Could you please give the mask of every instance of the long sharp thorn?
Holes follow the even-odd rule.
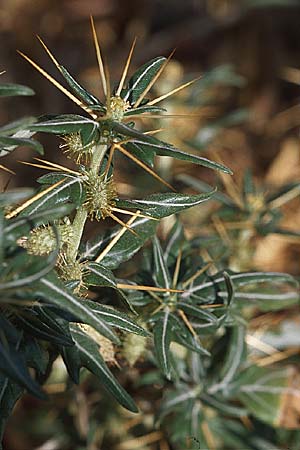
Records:
[[[182,250],[180,247],[176,261],[175,269],[174,271],[172,283],[173,289],[177,285],[180,268],[181,261],[182,257]]]
[[[197,81],[201,78],[201,76],[181,85],[169,92],[147,103],[147,106],[151,106],[154,105],[164,99],[165,99],[174,94],[189,86]]]
[[[173,289],[165,288],[161,288],[153,286],[137,285],[124,284],[118,283],[117,286],[119,289],[134,290],[140,290],[158,292],[185,292],[182,290]]]
[[[45,165],[41,164],[37,164],[23,161],[17,161],[20,163],[26,165],[43,169],[53,171],[53,170],[62,171],[77,175],[77,176],[81,176],[81,174],[80,173],[67,168],[68,167],[61,166],[57,164],[52,163],[38,158],[34,158],[35,160],[46,163]]]
[[[128,120],[133,118],[136,119],[144,119],[148,118],[161,119],[171,119],[169,118],[182,119],[180,118],[189,119],[203,117],[203,114],[150,114],[144,113],[146,114],[134,114],[126,116],[124,116],[124,119]]]
[[[123,214],[133,215],[137,214],[130,211],[114,207],[110,209],[114,210],[113,211],[122,213]],[[139,217],[141,217],[153,220],[159,221],[160,219],[152,217],[153,216],[144,215],[139,213],[138,216]]]
[[[13,175],[15,175],[15,172],[14,172],[8,168],[0,164],[0,169],[1,169]]]
[[[137,236],[137,233],[133,230],[129,226],[116,216],[112,213],[110,211],[109,215],[112,219],[118,223],[123,227],[127,228],[128,232],[129,231],[136,236]]]
[[[65,178],[52,185],[48,188],[44,190],[37,194],[33,197],[28,200],[20,206],[6,215],[5,218],[9,219],[16,216],[18,214],[37,200],[41,198],[49,192],[50,192],[65,181]]]
[[[111,94],[110,77],[109,69],[108,65],[105,65],[104,67],[105,75],[107,82],[106,90],[107,90],[106,98],[107,106],[107,110],[110,110]]]
[[[104,67],[99,43],[94,23],[93,17],[91,15],[90,17],[91,25],[94,43],[96,54],[99,69],[100,75],[103,91],[105,96],[107,96],[107,81],[105,75]]]
[[[157,80],[169,62],[173,55],[175,51],[175,49],[174,49],[166,60],[162,65],[157,73],[141,94],[137,100],[134,105],[134,108],[137,108],[141,103],[145,96],[146,95]]]
[[[116,148],[118,148],[118,150],[124,154],[145,170],[151,175],[162,183],[170,189],[175,192],[177,191],[168,183],[164,180],[155,172],[137,158],[135,157],[120,145],[116,144]]]
[[[46,160],[41,159],[36,157],[34,159],[40,162],[43,162],[49,165],[59,169],[62,170],[67,171],[74,174],[79,175],[81,175],[81,173],[70,169],[66,167],[60,165]]]
[[[54,56],[50,50],[46,45],[42,39],[39,35],[36,35],[36,36],[39,41],[50,58],[59,71],[61,72],[61,70],[60,66],[61,66]]]
[[[114,237],[110,242],[103,250],[100,254],[96,259],[95,262],[98,263],[106,256],[108,252],[112,249],[127,230],[127,228],[126,227],[122,227],[121,229]],[[137,211],[135,215],[130,218],[126,223],[127,226],[129,226],[133,224],[133,223],[136,219],[137,218],[140,211]]]
[[[122,75],[120,81],[118,88],[116,92],[116,96],[120,96],[128,71],[131,61],[133,53],[136,43],[137,38],[135,37],[129,53],[128,57],[126,61]]]
[[[58,89],[63,93],[71,100],[80,107],[86,112],[90,114],[92,118],[97,118],[97,116],[76,97],[63,86],[55,79],[37,64],[26,55],[23,53],[17,50],[18,53],[26,60],[39,72],[47,79]]]

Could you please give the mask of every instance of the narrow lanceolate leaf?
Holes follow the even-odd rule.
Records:
[[[0,97],[17,96],[31,96],[35,94],[33,90],[32,89],[28,87],[23,85],[13,84],[8,83],[6,84],[0,84]]]
[[[163,253],[160,243],[156,235],[153,240],[153,261],[154,265],[153,270],[153,276],[155,280],[157,286],[169,289],[171,286],[171,278]]]
[[[71,326],[72,336],[74,340],[80,356],[81,364],[99,378],[103,385],[113,396],[119,403],[127,409],[133,412],[139,412],[133,400],[116,379],[105,363],[99,351],[98,345],[85,333],[76,326]]]
[[[118,289],[114,275],[111,271],[103,265],[95,262],[89,262],[86,266],[84,277],[84,281],[87,285],[94,286],[101,286],[111,288],[117,290],[117,291],[123,302],[129,309],[132,309],[131,305],[128,302],[126,295],[122,291]]]
[[[104,265],[94,262],[90,262],[86,267],[86,272],[84,275],[84,281],[89,285],[110,287],[116,289],[117,287],[115,278],[113,272],[105,267]]]
[[[137,70],[130,79],[128,83],[128,88],[123,90],[121,93],[121,97],[126,100],[133,104],[137,101],[140,96],[150,83],[166,60],[166,57],[158,57],[146,63]]]
[[[57,176],[62,181],[57,186],[52,189],[45,189],[45,195],[42,194],[42,191],[36,195],[40,197],[32,203],[22,211],[22,215],[32,215],[38,212],[46,210],[60,204],[69,202],[75,205],[79,205],[81,203],[84,193],[82,183],[80,178],[69,174],[61,174]]]
[[[254,285],[257,283],[268,283],[266,282],[275,283],[280,282],[285,283],[289,283],[297,287],[297,282],[293,276],[284,273],[270,272],[246,272],[237,274],[233,273],[230,273],[231,280],[234,284],[234,286],[239,287],[250,285]],[[182,298],[188,297],[194,293],[198,293],[202,295],[207,292],[208,292],[213,288],[218,287],[218,289],[224,291],[226,288],[224,276],[219,274],[214,277],[213,281],[206,282],[199,285],[195,285],[182,294]]]
[[[123,146],[134,156],[151,167],[153,167],[154,163],[155,152],[151,150],[151,148],[149,145],[147,148],[143,146],[143,143],[133,142],[129,142]]]
[[[26,315],[20,315],[17,320],[17,323],[22,326],[23,329],[32,336],[44,340],[51,342],[57,345],[68,346],[72,346],[73,343],[69,336],[64,333],[63,330],[58,331],[57,328],[52,328],[46,323],[42,321],[40,317],[36,317],[32,315],[24,316]]]
[[[239,418],[243,416],[247,416],[247,409],[233,404],[231,404],[227,401],[222,400],[219,398],[203,393],[200,397],[202,402],[222,413],[230,416],[237,417]]]
[[[168,236],[168,239],[165,245],[164,252],[164,256],[166,261],[168,265],[171,265],[177,259],[179,250],[181,249],[184,241],[184,232],[183,227],[180,221],[178,220],[177,219],[171,230]]]
[[[77,96],[79,98],[87,105],[90,106],[98,106],[103,108],[104,105],[94,96],[90,93],[77,82],[68,71],[65,67],[60,65],[59,67],[63,76],[72,90]]]
[[[33,139],[25,138],[19,138],[7,136],[0,136],[0,155],[4,156],[6,156],[2,153],[5,152],[5,154],[9,153],[15,149],[17,147],[31,147],[35,149],[38,153],[43,154],[43,146],[37,141]]]
[[[29,127],[29,129],[36,132],[38,131],[51,133],[56,134],[67,134],[79,132],[84,128],[88,128],[92,134],[96,130],[99,128],[98,122],[80,115],[60,115],[58,116],[52,116],[48,119],[42,117],[40,121],[33,124]]]
[[[153,194],[145,198],[145,199],[128,201],[124,200],[120,200],[118,203],[119,207],[136,208],[146,212],[150,216],[156,218],[162,218],[179,212],[208,200],[212,197],[215,192],[215,190],[209,193],[192,195],[177,193],[165,193]]]
[[[280,426],[284,420],[283,416],[284,408],[287,400],[292,404],[298,404],[300,397],[300,389],[293,385],[295,378],[295,372],[291,367],[267,369],[262,367],[252,366],[244,371],[233,383],[233,389],[236,396],[247,409],[256,417],[274,426]]]
[[[233,380],[245,359],[246,355],[245,327],[241,326],[235,326],[232,330],[230,341],[228,348],[228,352],[225,358],[224,365],[220,373],[221,380],[218,384],[218,389],[225,391],[229,383]]]
[[[41,391],[40,387],[36,381],[32,379],[30,375],[24,359],[21,353],[15,349],[4,344],[5,343],[0,342],[0,372],[6,375],[11,379],[18,383],[21,386],[25,388],[32,394],[38,397],[38,398],[45,399],[45,394]]]
[[[170,380],[171,372],[171,364],[170,345],[172,338],[172,334],[173,322],[170,320],[171,316],[170,310],[167,308],[162,314],[160,318],[156,321],[153,329],[154,343],[155,347],[155,351],[157,358],[158,363],[165,376]]]
[[[151,149],[158,155],[162,156],[166,156],[200,165],[208,168],[221,171],[225,173],[232,174],[231,170],[225,166],[219,163],[214,162],[206,158],[184,152],[167,143],[155,138],[152,136],[151,142],[147,143],[144,143],[146,149],[147,144]],[[141,141],[138,139],[133,141],[138,143]]]
[[[150,112],[158,114],[167,110],[165,109],[160,107],[154,106],[147,106],[147,103],[146,105],[135,108],[130,109],[124,113],[124,117],[129,117],[132,115],[142,114],[146,112]]]
[[[126,314],[111,307],[101,305],[101,304],[94,302],[90,300],[85,300],[85,302],[89,307],[94,314],[99,316],[101,320],[102,320],[111,326],[129,332],[143,336],[147,337],[149,334],[147,331],[137,324]]]
[[[103,259],[101,264],[107,268],[112,269],[117,268],[121,263],[130,259],[142,246],[145,242],[147,240],[154,235],[157,225],[157,221],[145,218],[139,218],[130,226],[138,235],[134,235],[127,231],[125,233]],[[116,235],[120,231],[120,227],[114,227],[112,230],[95,238],[92,240],[87,242],[85,250],[81,256],[84,259],[92,259],[97,257],[101,252]]]
[[[8,123],[0,127],[0,135],[3,136],[9,136],[16,137],[11,135],[18,132],[19,131],[23,131],[27,130],[28,126],[36,122],[36,118],[31,116],[27,116]]]
[[[96,316],[85,303],[85,302],[68,291],[59,279],[53,274],[52,274],[47,277],[43,278],[37,283],[34,285],[35,295],[40,297],[48,303],[53,304],[62,308],[79,318],[78,320],[90,325],[103,335],[115,343],[119,345],[119,340],[108,325],[102,321],[100,317]]]

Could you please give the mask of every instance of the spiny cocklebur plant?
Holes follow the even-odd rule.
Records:
[[[153,170],[155,155],[169,156],[230,174],[224,165],[182,151],[154,136],[156,130],[142,133],[133,120],[144,118],[169,118],[156,104],[192,83],[188,82],[153,100],[148,100],[148,93],[170,59],[158,57],[139,68],[126,83],[127,74],[135,43],[132,47],[119,83],[111,92],[107,70],[103,65],[93,21],[92,28],[105,102],[99,100],[83,88],[56,59],[40,39],[43,46],[68,85],[67,89],[29,58],[23,55],[35,68],[90,116],[70,115],[44,116],[21,131],[28,136],[41,132],[53,133],[62,137],[61,149],[77,166],[76,170],[44,159],[38,159],[30,165],[49,171],[37,180],[42,187],[34,196],[13,208],[8,200],[2,213],[1,330],[1,350],[5,364],[1,365],[1,398],[2,427],[15,402],[25,390],[39,397],[45,396],[42,387],[49,377],[55,360],[62,358],[71,380],[78,384],[82,367],[97,376],[103,386],[122,406],[135,413],[137,405],[108,366],[126,361],[132,366],[143,356],[151,371],[155,366],[163,387],[171,391],[161,404],[160,419],[164,430],[167,417],[172,426],[181,421],[182,433],[165,432],[179,449],[191,446],[192,438],[207,443],[214,432],[207,423],[207,417],[215,417],[219,405],[227,427],[232,410],[254,412],[245,399],[255,374],[249,375],[245,350],[246,320],[242,313],[243,301],[253,299],[253,286],[268,296],[270,290],[287,289],[290,301],[298,301],[292,277],[282,274],[247,273],[235,274],[219,266],[213,273],[214,264],[199,257],[199,240],[185,241],[180,222],[176,223],[166,244],[162,246],[155,234],[159,219],[199,204],[211,198],[215,191],[192,195],[178,193]],[[114,167],[115,149],[124,154],[171,191],[156,193],[141,199],[124,199],[119,192]],[[153,247],[143,256],[143,265],[133,280],[121,279],[114,272],[122,264],[131,259],[149,238],[153,238]],[[87,220],[101,221],[112,218],[118,225],[87,240],[83,233]],[[86,439],[99,447],[101,439],[94,424],[86,431]],[[192,401],[192,413],[187,421],[181,420],[184,408],[189,412]],[[169,395],[177,396],[182,400],[168,406]],[[220,358],[227,348],[228,358]],[[236,420],[237,426],[243,426],[243,420]],[[124,221],[120,213],[131,217]],[[256,414],[265,421],[264,414]]]
[[[113,270],[133,256],[148,238],[154,235],[159,219],[206,201],[214,194],[214,190],[208,194],[190,195],[178,193],[153,170],[155,155],[169,156],[228,173],[230,169],[204,158],[188,154],[154,137],[155,131],[141,132],[132,120],[142,117],[168,117],[156,104],[171,95],[190,85],[193,80],[153,100],[148,99],[147,94],[170,59],[158,57],[145,64],[125,83],[135,43],[132,47],[118,86],[111,91],[108,73],[104,67],[93,21],[92,29],[102,85],[106,99],[103,103],[83,88],[56,59],[41,40],[42,44],[69,87],[63,86],[28,57],[23,55],[35,68],[90,116],[70,115],[44,116],[36,121],[18,122],[8,132],[9,145],[29,144],[40,146],[30,138],[37,132],[47,132],[62,136],[61,150],[78,165],[76,170],[40,158],[30,165],[45,169],[49,172],[37,180],[42,187],[36,194],[20,204],[21,200],[16,194],[7,192],[1,197],[1,330],[0,334],[1,370],[0,406],[2,435],[5,422],[18,398],[26,391],[42,399],[46,396],[41,387],[48,378],[55,360],[60,354],[72,380],[78,384],[80,369],[84,367],[98,377],[104,386],[120,404],[131,411],[138,411],[134,401],[113,375],[105,360],[114,361],[114,346],[120,346],[120,337],[129,332],[146,337],[150,333],[136,322],[134,309],[124,292],[129,289],[163,292],[174,292],[171,288],[123,283],[114,276]],[[119,197],[113,162],[116,149],[120,151],[172,191],[153,194],[144,199],[124,200]],[[118,227],[99,234],[87,242],[83,235],[87,219],[101,221],[108,217],[117,222]],[[127,309],[126,313],[115,306],[118,298]],[[124,214],[130,217],[125,223],[118,214]]]

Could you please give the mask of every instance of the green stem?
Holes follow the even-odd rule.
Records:
[[[74,237],[67,251],[67,260],[71,262],[76,260],[78,250],[82,237],[84,229],[88,214],[86,209],[84,206],[80,206],[77,210],[72,226],[73,228]],[[96,145],[94,149],[90,166],[90,171],[97,174],[101,165],[102,161],[107,150],[107,145]]]

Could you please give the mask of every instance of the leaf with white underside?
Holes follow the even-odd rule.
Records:
[[[137,101],[140,96],[150,83],[166,60],[166,57],[158,57],[146,63],[137,70],[130,79],[128,83],[128,88],[123,90],[121,93],[121,97],[126,100],[133,104]]]
[[[45,301],[48,303],[53,304],[71,313],[80,320],[96,329],[100,333],[115,343],[119,345],[119,340],[109,326],[96,315],[91,310],[85,303],[85,301],[77,297],[72,293],[68,291],[55,274],[51,274],[46,277],[40,279],[38,283],[34,284],[35,296],[41,297]]]
[[[137,235],[133,235],[131,232],[127,231],[123,235],[100,263],[107,268],[112,269],[116,268],[123,262],[128,260],[142,247],[146,240],[147,240],[154,235],[158,222],[151,219],[141,217],[135,220],[135,222],[130,227],[135,231]],[[120,226],[117,226],[103,234],[87,242],[85,246],[85,249],[81,255],[81,259],[91,259],[96,257],[104,249],[120,230]]]
[[[59,115],[57,116],[51,116],[48,119],[43,117],[37,122],[29,126],[30,130],[35,132],[39,131],[42,132],[46,132],[56,134],[69,134],[73,133],[80,132],[85,128],[90,130],[91,136],[99,127],[99,123],[89,118],[83,116],[77,115]]]
[[[121,207],[134,208],[139,209],[155,218],[162,218],[179,212],[208,200],[212,197],[215,192],[215,189],[209,193],[193,195],[177,193],[165,193],[153,194],[145,198],[145,199],[128,201],[124,200],[117,201],[117,204]]]
[[[12,151],[17,147],[31,147],[39,153],[39,154],[43,154],[43,146],[37,141],[33,139],[25,138],[19,138],[8,136],[0,136],[0,157],[4,156]]]
[[[128,315],[114,308],[104,305],[98,303],[90,300],[86,300],[85,302],[89,307],[94,314],[100,317],[100,319],[107,323],[111,326],[121,329],[125,331],[140,335],[145,337],[149,337],[149,333],[140,326],[133,321]]]
[[[173,327],[173,322],[169,319],[171,319],[171,314],[169,308],[166,308],[164,311],[156,321],[153,328],[154,344],[158,363],[165,376],[170,380],[171,374],[171,365],[170,344],[172,339]]]
[[[264,283],[268,282],[273,283],[289,283],[294,286],[297,286],[297,281],[290,275],[284,273],[270,272],[256,272],[234,273],[230,272],[230,277],[235,287],[240,287],[250,285],[254,285],[258,283]],[[188,298],[195,294],[203,296],[211,291],[214,291],[214,288],[218,286],[218,290],[226,291],[226,283],[223,275],[217,274],[214,278],[214,280],[203,283],[199,285],[193,285],[182,294],[182,298]]]
[[[133,400],[116,379],[105,363],[100,353],[98,345],[85,333],[75,325],[71,325],[71,332],[80,357],[81,364],[85,367],[101,380],[103,385],[123,407],[133,412],[139,412]]]
[[[31,215],[36,213],[40,211],[46,210],[55,206],[62,203],[70,202],[77,206],[77,205],[81,204],[83,198],[84,192],[81,180],[79,177],[73,175],[67,174],[59,174],[58,177],[63,181],[51,190],[47,191],[48,187],[45,190],[46,193],[32,203],[26,208],[22,211],[21,215]]]

